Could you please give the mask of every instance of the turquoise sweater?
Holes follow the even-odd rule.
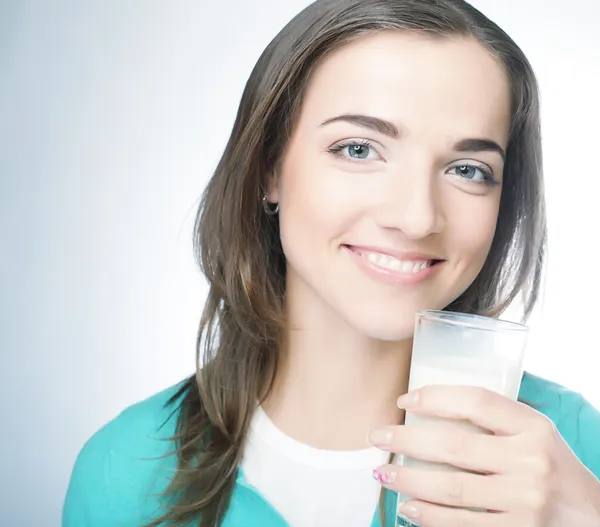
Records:
[[[63,510],[62,527],[140,527],[163,511],[159,495],[166,487],[176,465],[175,456],[160,458],[173,450],[173,443],[167,440],[175,434],[176,414],[164,405],[176,392],[179,386],[175,386],[128,408],[92,436],[78,455],[72,474]],[[600,413],[578,394],[567,390],[558,385],[526,373],[520,389],[520,397],[550,418],[578,457],[600,479]],[[287,523],[259,492],[244,480],[243,474],[240,469],[228,512],[223,527],[288,527]],[[388,492],[388,507],[392,512],[395,504],[393,493]],[[374,511],[372,527],[380,527],[378,512]]]

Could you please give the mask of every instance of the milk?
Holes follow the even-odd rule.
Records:
[[[520,364],[512,364],[497,357],[489,356],[477,358],[434,356],[428,356],[426,358],[414,357],[411,366],[409,381],[409,391],[415,390],[428,385],[458,385],[482,387],[516,400],[521,379]]]
[[[425,353],[413,356],[409,381],[409,391],[415,390],[428,385],[459,385],[483,387],[516,400],[522,375],[520,363],[512,363],[494,355],[489,355],[484,358],[460,357],[448,357],[432,354]],[[474,433],[490,433],[465,420],[457,420],[426,416],[406,412],[405,425],[416,425],[435,426],[440,428],[440,433],[444,433],[443,428],[453,427]],[[464,470],[449,465],[427,462],[407,457],[402,455],[398,462],[401,466],[437,471],[459,471]],[[399,516],[397,520],[396,527],[416,525]],[[410,497],[398,494],[398,504],[407,501]]]
[[[410,373],[409,384],[409,392],[428,385],[458,385],[482,387],[508,396],[512,396],[512,385],[507,382],[507,378],[514,374],[508,365],[495,366],[484,361],[468,359],[457,357],[440,357],[435,364],[413,362]],[[416,425],[459,428],[466,431],[477,433],[487,433],[483,429],[468,421],[427,416],[406,412],[405,425]],[[405,458],[403,465],[434,470],[459,470],[454,467]]]

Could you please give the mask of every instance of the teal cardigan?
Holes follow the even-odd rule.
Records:
[[[168,439],[175,434],[176,413],[165,404],[178,391],[179,384],[128,408],[92,436],[83,447],[75,462],[63,510],[62,527],[140,527],[165,510],[159,495],[165,489],[176,467],[175,456],[164,456],[173,450],[173,443]],[[600,413],[581,396],[558,385],[526,373],[523,378],[519,396],[551,419],[576,455],[600,479]],[[286,521],[262,495],[244,479],[243,472],[239,470],[230,506],[222,527],[289,527]],[[395,494],[388,491],[386,502],[389,518],[394,518]],[[381,527],[378,511],[374,511],[372,527]]]

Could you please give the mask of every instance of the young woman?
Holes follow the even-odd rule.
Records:
[[[195,247],[210,290],[198,337],[198,370],[190,379],[126,410],[91,438],[77,458],[64,509],[64,527],[199,525],[203,527],[297,527],[393,525],[396,491],[415,497],[401,508],[422,527],[600,526],[600,415],[579,395],[525,373],[518,403],[478,388],[434,386],[407,394],[414,316],[421,309],[442,309],[497,317],[517,297],[523,297],[526,317],[537,299],[544,252],[545,230],[538,93],[533,71],[520,49],[500,28],[462,0],[318,0],[293,19],[265,50],[248,81],[229,143],[205,193],[196,226]],[[471,420],[490,434],[402,425],[406,408],[425,414]],[[424,471],[387,464],[392,452],[468,469],[454,473]]]

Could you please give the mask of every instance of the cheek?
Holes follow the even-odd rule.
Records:
[[[310,267],[310,261],[315,259],[315,253],[322,250],[322,233],[333,228],[329,214],[327,194],[323,190],[319,182],[318,174],[309,170],[310,164],[310,159],[296,159],[292,157],[287,160],[279,182],[279,190],[280,210],[279,214],[281,243],[288,263],[293,268],[299,269]]]
[[[449,246],[456,254],[457,260],[470,267],[481,268],[487,256],[493,240],[497,222],[499,206],[499,199],[495,195],[476,197],[470,196],[458,207],[454,207],[447,226],[448,242]]]
[[[282,174],[279,185],[280,199],[280,229],[283,248],[289,256],[288,252],[311,251],[324,251],[347,231],[348,227],[361,212],[361,193],[346,179],[350,176],[332,168],[321,154],[305,154],[301,159],[290,157]]]

